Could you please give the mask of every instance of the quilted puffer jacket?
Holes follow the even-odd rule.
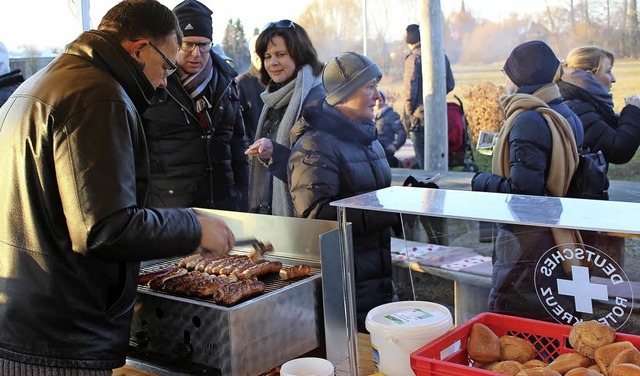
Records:
[[[333,220],[337,220],[337,210],[330,202],[387,187],[391,185],[391,172],[382,147],[376,139],[375,126],[372,121],[360,123],[352,121],[324,101],[321,105],[304,109],[302,119],[292,128],[292,145],[297,138],[289,159],[289,184],[296,215],[300,217]],[[397,223],[397,214],[353,209],[347,211],[347,221],[352,222],[355,275],[357,321],[359,332],[366,332],[364,324],[368,311],[379,305],[391,302],[393,291],[391,279],[390,227]]]

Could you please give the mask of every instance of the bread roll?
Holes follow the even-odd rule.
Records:
[[[579,367],[571,370],[567,372],[564,376],[603,376],[603,374],[602,373],[592,369],[583,367]]]
[[[560,355],[550,363],[548,367],[552,369],[557,371],[563,375],[572,369],[580,367],[588,367],[593,364],[591,359],[581,354],[577,353],[566,353]]]
[[[488,327],[480,323],[475,323],[472,327],[470,333],[467,346],[467,351],[470,358],[476,362],[485,363],[492,363],[500,360],[501,353],[500,350],[500,341],[497,335]]]
[[[634,364],[626,363],[621,363],[623,364],[618,364],[611,367],[608,374],[610,376],[640,376],[640,366]]]
[[[635,348],[627,349],[622,351],[614,357],[609,365],[609,369],[614,365],[626,363],[633,364],[640,366],[640,352]]]
[[[569,342],[574,349],[579,353],[590,358],[594,358],[594,353],[597,348],[614,342],[615,338],[615,329],[612,327],[597,321],[593,320],[576,323],[572,327],[569,336]]]
[[[513,336],[507,335],[500,337],[500,350],[501,354],[500,358],[503,360],[513,360],[520,363],[524,363],[535,358],[537,351],[533,345],[527,340]]]
[[[615,357],[620,353],[625,350],[635,348],[631,342],[627,341],[621,341],[608,344],[597,348],[594,353],[594,358],[596,362],[600,368],[601,372],[606,376],[608,376],[608,370],[609,366]]]
[[[533,359],[523,363],[523,366],[526,368],[531,368],[546,367],[547,365],[548,364],[543,361],[538,359]]]
[[[534,368],[527,368],[519,372],[516,376],[563,376],[558,372],[556,371],[546,367],[538,367]]]
[[[511,360],[502,361],[491,364],[489,370],[493,372],[505,374],[515,376],[521,371],[525,369],[523,365],[519,362]]]

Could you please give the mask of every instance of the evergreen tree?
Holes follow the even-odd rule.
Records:
[[[244,32],[244,28],[239,18],[235,22],[230,18],[226,27],[222,44],[223,49],[226,55],[233,59],[233,65],[237,72],[242,72],[248,69],[250,65],[250,56],[247,43]]]

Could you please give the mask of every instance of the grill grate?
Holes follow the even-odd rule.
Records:
[[[321,270],[317,268],[311,267],[311,270],[308,276],[291,280],[282,280],[277,273],[266,274],[258,279],[265,284],[265,291],[261,294],[254,296],[256,297],[279,290],[297,282],[321,273]],[[143,285],[138,285],[138,292],[148,293],[152,293],[156,295],[164,295],[168,297],[178,297],[194,301],[198,301],[216,305],[223,307],[228,307],[226,306],[217,304],[211,299],[199,298],[173,294],[160,290],[155,290]],[[146,273],[156,271],[172,265],[177,265],[183,257],[177,257],[173,258],[165,259],[159,262],[141,267],[140,273]],[[287,264],[283,263],[283,267],[289,266],[293,266],[293,264]],[[242,300],[238,304],[246,302],[248,300]]]

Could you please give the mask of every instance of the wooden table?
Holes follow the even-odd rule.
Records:
[[[358,333],[358,358],[359,362],[358,367],[358,376],[367,376],[376,373],[371,344],[370,335],[362,333]],[[336,365],[336,376],[346,376],[351,375],[350,370],[349,359],[348,359]]]
[[[358,376],[368,376],[376,373],[373,359],[370,339],[370,335],[361,333],[358,333],[358,357],[359,361],[358,372]],[[124,365],[126,366],[113,370],[113,376],[162,376],[162,374],[147,371],[128,365]],[[348,359],[347,360],[337,365],[336,366],[336,376],[351,376],[350,371],[350,367]]]

